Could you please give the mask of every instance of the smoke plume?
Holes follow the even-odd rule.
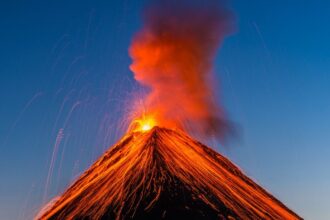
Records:
[[[231,30],[231,14],[222,5],[195,5],[163,3],[149,8],[145,13],[143,27],[134,37],[130,49],[130,55],[133,61],[130,67],[134,74],[135,79],[141,84],[149,88],[150,90],[145,100],[145,110],[154,117],[159,125],[194,128],[198,133],[224,136],[227,126],[223,111],[214,94],[214,87],[213,64],[217,50],[224,38]]]

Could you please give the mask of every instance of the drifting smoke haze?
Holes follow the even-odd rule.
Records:
[[[215,4],[207,6],[167,3],[153,5],[145,12],[143,28],[134,36],[130,51],[133,61],[131,68],[137,81],[150,89],[144,104],[146,111],[156,119],[157,123],[163,126],[172,126],[182,127],[186,124],[202,134],[210,134],[222,137],[226,132],[227,125],[223,111],[214,94],[214,87],[213,64],[217,51],[225,36],[231,32],[231,14],[223,5]]]

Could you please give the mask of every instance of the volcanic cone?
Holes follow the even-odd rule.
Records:
[[[301,219],[300,217],[246,176],[230,161],[210,148],[194,140],[181,130],[173,130],[157,127],[141,132],[132,132],[123,137],[117,144],[112,147],[100,158],[72,185],[41,214],[37,219],[64,219],[68,220],[75,219],[199,219]]]

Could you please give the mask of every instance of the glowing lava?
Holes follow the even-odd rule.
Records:
[[[156,219],[226,219],[230,220],[237,219],[264,219],[268,220],[273,219],[301,219],[300,217],[241,172],[242,171],[227,159],[210,148],[191,138],[184,131],[167,129],[154,126],[151,130],[128,133],[115,145],[111,148],[101,157],[66,190],[62,195],[55,199],[37,219],[44,220],[73,220],[78,219],[99,220],[114,219],[118,220],[129,219],[149,220]]]
[[[141,127],[142,131],[147,131],[151,129],[153,127],[149,124],[145,124]]]
[[[144,115],[140,118],[138,118],[134,120],[133,121],[129,127],[129,131],[140,132],[138,131],[145,132],[151,130],[153,127],[157,125],[155,120],[152,116],[148,116]]]

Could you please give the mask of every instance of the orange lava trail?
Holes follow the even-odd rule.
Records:
[[[104,219],[109,211],[118,219],[133,218],[139,206],[143,205],[143,209],[146,213],[156,206],[163,192],[169,187],[167,183],[175,179],[200,201],[211,209],[224,219],[301,219],[301,218],[242,173],[233,163],[210,148],[194,140],[181,130],[173,130],[157,127],[147,131],[127,133],[116,145],[112,147],[100,158],[65,192],[45,211],[39,215],[38,219],[42,220],[51,219]],[[221,213],[222,205],[228,210],[227,214]]]

